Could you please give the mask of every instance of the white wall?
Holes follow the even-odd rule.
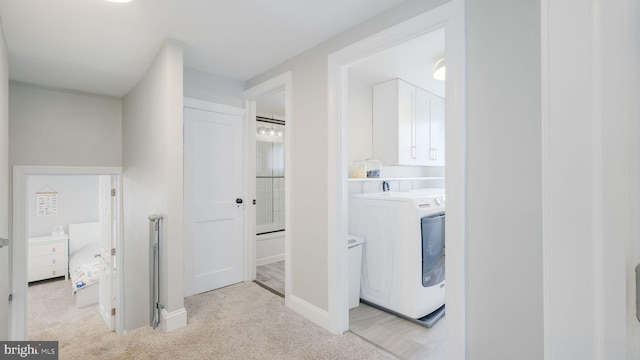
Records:
[[[9,203],[10,199],[9,194],[9,125],[8,102],[9,91],[8,86],[8,53],[7,46],[1,21],[0,22],[0,238],[9,238]],[[0,299],[6,299],[5,292],[9,292],[9,263],[9,247],[0,249]],[[9,332],[8,309],[8,304],[3,302],[0,305],[0,340],[7,340]]]
[[[161,324],[167,330],[186,325],[186,315],[183,298],[183,142],[183,62],[181,45],[169,39],[159,52],[144,76],[132,91],[123,98],[123,168],[125,260],[124,270],[127,274],[124,287],[127,300],[125,311],[127,315],[125,330],[131,330],[148,324],[150,311],[149,298],[149,215],[160,214],[164,216],[161,243],[161,300],[166,305]]]
[[[288,71],[293,73],[292,118],[294,132],[291,146],[292,160],[292,191],[291,228],[292,250],[292,294],[322,310],[328,310],[328,231],[328,190],[326,176],[309,176],[309,174],[325,174],[328,164],[328,128],[327,123],[328,109],[327,55],[375,33],[447,2],[448,1],[409,1],[385,13],[375,17],[256,77],[247,81],[245,87],[250,88]]]
[[[10,149],[11,165],[62,165],[85,166],[120,166],[122,162],[122,105],[120,99],[106,96],[72,91],[52,89],[11,81],[9,85]]]
[[[350,71],[348,81],[348,97],[349,101],[348,108],[348,121],[347,126],[348,142],[347,146],[348,152],[347,158],[350,165],[354,160],[368,159],[372,157],[372,109],[373,93],[372,88],[366,80],[354,75]]]
[[[543,1],[543,91],[543,127],[544,219],[545,285],[544,290],[545,322],[545,359],[640,359],[638,347],[640,326],[635,316],[636,291],[634,269],[640,258],[638,251],[638,192],[640,181],[638,177],[638,71],[638,1],[616,0],[604,2],[571,1]]]
[[[201,71],[188,67],[184,67],[184,97],[197,99],[214,103],[223,104],[235,107],[244,108],[244,98],[243,94],[244,88],[244,82],[222,76]]]
[[[98,221],[98,176],[86,175],[35,175],[29,176],[27,189],[28,195],[27,203],[28,215],[27,220],[28,227],[27,237],[50,236],[54,226],[62,225],[64,230],[68,235],[68,224]],[[40,191],[54,191],[58,192],[57,207],[57,214],[49,216],[37,216],[36,193]]]
[[[489,0],[481,2],[466,1],[467,127],[468,274],[467,321],[469,359],[543,359],[542,221],[541,120],[540,6],[539,0],[517,1]]]

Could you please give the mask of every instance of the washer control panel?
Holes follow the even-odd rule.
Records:
[[[416,199],[416,204],[419,209],[441,208],[445,206],[445,197],[444,195],[442,196],[428,197]]]

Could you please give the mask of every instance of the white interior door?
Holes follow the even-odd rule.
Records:
[[[8,113],[6,109],[6,102],[3,102],[4,106],[0,118],[0,214],[0,238],[9,239],[8,217],[9,187],[8,189],[9,174],[8,117]],[[9,304],[8,297],[10,292],[9,269],[9,246],[4,246],[0,245],[0,340],[8,340],[9,336]],[[7,92],[3,92],[3,96],[5,101]],[[6,61],[4,64],[6,70]]]
[[[9,309],[8,294],[10,293],[9,286],[9,271],[8,246],[0,247],[0,340],[8,340],[9,326]],[[0,237],[7,238],[6,232],[0,232]]]
[[[113,288],[115,256],[111,249],[115,249],[114,243],[114,223],[115,219],[114,212],[115,207],[113,203],[115,198],[115,187],[112,175],[101,175],[99,178],[99,217],[100,231],[99,235],[100,239],[99,257],[100,263],[99,290],[99,311],[110,331],[114,331],[115,320],[114,303],[114,293]]]
[[[243,114],[184,108],[184,209],[185,297],[240,282],[243,278],[243,225],[244,203],[238,204],[236,199],[242,199],[243,185]]]

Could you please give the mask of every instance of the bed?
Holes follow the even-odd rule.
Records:
[[[80,307],[97,304],[99,296],[99,288],[98,284],[99,278],[100,264],[98,260],[94,255],[98,253],[99,245],[99,222],[69,224],[69,272],[71,280],[72,289],[76,303],[76,307]]]

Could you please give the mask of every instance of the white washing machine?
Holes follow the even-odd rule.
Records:
[[[445,196],[443,189],[431,189],[427,191],[415,192],[389,192],[351,195],[349,203],[349,233],[366,238],[363,251],[360,296],[363,300],[412,319],[422,318],[443,307],[445,299],[444,244]]]

